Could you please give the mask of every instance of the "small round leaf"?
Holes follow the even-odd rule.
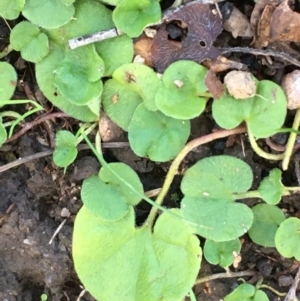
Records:
[[[10,99],[13,95],[17,84],[17,75],[14,68],[8,63],[4,62],[0,62],[0,108],[1,106],[1,101],[6,101]]]
[[[30,21],[35,24],[41,27],[50,29],[51,28],[57,28],[69,22],[72,18],[75,12],[74,5],[66,5],[63,0],[39,1],[41,0],[26,0],[25,6],[22,12],[25,17]]]
[[[207,69],[197,63],[190,61],[179,61],[172,64],[167,68],[162,77],[162,81],[163,85],[160,87],[155,96],[156,105],[158,109],[168,116],[179,119],[191,119],[201,114],[205,107],[206,103],[206,99],[198,96],[207,91],[205,84],[205,78],[207,71]]]
[[[53,156],[53,160],[56,165],[60,167],[66,167],[69,165],[74,161],[76,157],[78,152],[76,147],[77,145],[76,137],[70,132],[68,131],[62,130],[58,132],[57,131],[55,142],[56,140],[55,152],[54,150]]]
[[[276,233],[275,238],[275,244],[278,251],[281,255],[287,258],[295,257],[299,262],[300,258],[300,221],[298,218],[292,217],[287,219],[280,224],[279,228]]]
[[[253,285],[246,283],[242,283],[244,284],[239,285],[235,290],[224,298],[224,301],[269,301],[268,297],[267,296],[264,292],[260,290],[256,290],[256,289]]]
[[[171,118],[164,115],[158,111],[154,112],[147,110],[144,104],[140,104],[137,108],[134,113],[128,129],[130,144],[133,150],[138,156],[147,157],[153,161],[165,162],[174,158],[181,150],[189,137],[190,129],[190,122]]]
[[[114,79],[111,79],[106,81],[104,85],[104,89],[102,95],[102,100],[103,108],[107,115],[119,126],[126,131],[128,131],[128,127],[131,120],[134,112],[138,106],[138,105],[142,103],[142,99],[139,94],[135,92],[128,89]]]
[[[271,171],[268,177],[264,178],[260,184],[258,190],[260,194],[262,199],[269,204],[274,205],[278,204],[286,191],[285,187],[281,182],[281,178],[282,172],[277,168],[276,168],[272,170]]]
[[[219,264],[220,266],[225,268],[229,266],[233,263],[235,258],[234,253],[234,252],[239,253],[241,249],[241,243],[239,239],[237,239],[229,241],[221,242],[217,242],[207,239],[205,242],[204,249],[203,249],[206,260],[210,263],[215,265]]]
[[[283,212],[277,207],[271,205],[265,204],[259,204],[252,208],[252,211],[254,216],[253,223],[252,227],[249,229],[248,233],[251,239],[257,244],[266,247],[275,247],[275,235],[277,230],[279,226],[285,219]]]
[[[25,3],[25,0],[1,0],[0,3],[0,16],[4,18],[5,19],[12,20],[17,19],[17,18],[24,7]]]
[[[28,61],[36,63],[40,61],[47,55],[49,51],[49,47],[48,38],[44,33],[42,33],[38,27],[30,22],[24,21],[17,24],[13,29],[10,36],[10,41],[11,45],[15,50],[20,51],[23,58]]]
[[[138,37],[149,24],[155,23],[159,21],[161,17],[161,11],[159,3],[157,0],[122,0],[115,9],[113,13],[113,19],[118,29],[126,33],[130,37]]]

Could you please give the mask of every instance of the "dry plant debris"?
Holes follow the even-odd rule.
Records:
[[[286,95],[287,99],[287,105],[288,109],[292,110],[300,108],[300,70],[296,70],[284,76],[282,83],[282,87]]]

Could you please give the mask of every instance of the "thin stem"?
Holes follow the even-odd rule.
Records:
[[[176,174],[180,164],[186,155],[193,149],[200,145],[222,138],[232,135],[246,132],[246,126],[241,126],[234,129],[228,130],[221,130],[199,138],[193,140],[186,144],[186,145],[173,161],[170,167],[165,180],[162,188],[156,200],[156,204],[161,205],[163,201]],[[146,223],[153,224],[155,217],[157,213],[157,208],[153,206],[148,217]]]
[[[287,143],[286,148],[284,155],[283,161],[282,162],[282,166],[283,170],[287,170],[293,150],[297,135],[295,132],[291,132]],[[294,130],[298,130],[300,123],[300,109],[298,108],[295,116],[292,128]]]
[[[212,98],[212,94],[208,92],[203,92],[197,95],[200,97],[207,98]]]
[[[252,276],[257,272],[253,271],[243,271],[241,272],[222,273],[220,273],[211,275],[200,278],[199,278],[195,281],[194,285],[197,285],[206,282],[218,279],[231,278],[243,277],[248,276]]]
[[[16,119],[21,117],[22,116],[18,113],[14,111],[9,110],[11,111],[6,111],[0,112],[0,117],[11,117]]]
[[[243,193],[239,193],[233,194],[234,201],[235,200],[250,198],[261,198],[261,196],[259,192],[259,191],[255,190],[257,191],[250,191]]]
[[[261,284],[260,286],[259,284],[259,289],[261,288],[265,288],[271,291],[277,295],[280,296],[285,296],[288,294],[284,292],[280,292],[278,291],[274,288],[265,284]]]
[[[264,151],[259,147],[253,135],[249,130],[248,132],[249,140],[252,148],[258,155],[266,159],[271,160],[282,160],[284,157],[284,153],[280,154],[271,154]]]
[[[91,125],[86,129],[84,129],[85,134],[88,135],[97,127],[97,123],[94,123]],[[76,141],[77,146],[78,144],[85,138],[81,135],[80,134]],[[81,130],[77,131],[80,132],[80,131]]]

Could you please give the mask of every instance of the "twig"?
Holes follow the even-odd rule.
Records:
[[[57,235],[64,225],[66,223],[67,219],[64,219],[55,231],[51,238],[49,242],[49,244],[53,244],[52,243],[54,239]]]
[[[34,121],[26,123],[25,124],[20,131],[15,134],[6,140],[5,143],[15,140],[24,134],[29,130],[35,126],[46,121],[50,119],[56,118],[60,118],[69,116],[68,114],[61,112],[57,112],[55,113],[47,114],[35,119]]]
[[[299,265],[297,273],[294,279],[294,281],[289,291],[284,300],[285,301],[298,301],[298,298],[296,296],[296,290],[298,286],[298,284],[300,280],[300,265]]]
[[[46,150],[48,151],[41,152],[21,158],[7,164],[0,166],[0,173],[28,162],[33,160],[51,155],[54,151],[55,150]],[[119,148],[128,147],[130,143],[126,142],[104,142],[106,143],[102,143],[102,147],[105,148]],[[77,146],[78,151],[79,150],[86,150],[90,147],[86,144],[81,144]]]
[[[99,42],[107,39],[116,37],[123,34],[123,33],[116,28],[112,28],[112,29],[101,31],[88,35],[75,38],[69,40],[68,42],[70,49],[75,49],[75,48],[90,44],[95,42]],[[192,5],[197,3],[202,4],[213,4],[217,5],[217,3],[225,1],[226,0],[195,0],[190,2],[189,2],[178,7],[169,9],[164,12],[162,18],[159,22],[153,24],[149,24],[148,26],[152,26],[159,25],[163,23],[169,19],[172,15],[173,14],[184,7]]]
[[[276,52],[268,49],[264,50],[260,49],[256,49],[245,47],[235,47],[231,48],[221,49],[222,50],[222,54],[226,54],[236,52],[248,53],[249,54],[267,56],[272,56],[284,60],[282,61],[286,61],[293,65],[300,67],[300,63],[298,60],[287,54],[282,52]]]
[[[215,274],[208,276],[204,276],[206,277],[199,278],[195,281],[194,285],[198,285],[198,284],[214,280],[219,279],[229,278],[233,278],[249,276],[252,276],[257,273],[254,271],[243,271],[241,272],[222,273]]]

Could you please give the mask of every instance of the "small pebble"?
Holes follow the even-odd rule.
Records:
[[[278,285],[281,287],[285,287],[290,286],[293,282],[293,277],[289,275],[290,276],[282,275],[278,277]]]

